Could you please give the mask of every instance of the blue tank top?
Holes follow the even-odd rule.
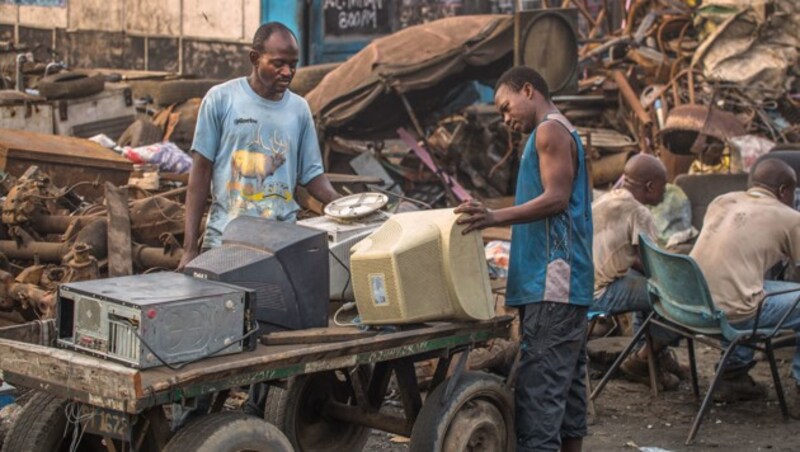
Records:
[[[560,113],[546,116],[544,121],[553,120],[564,126],[571,134],[576,145],[578,169],[573,184],[568,207],[565,211],[545,219],[513,226],[506,303],[512,307],[543,301],[565,303],[588,307],[592,301],[594,286],[594,276],[592,256],[592,245],[593,233],[591,211],[591,191],[583,146],[575,128]],[[516,191],[515,205],[523,204],[543,194],[543,189],[539,167],[539,160],[536,145],[536,128],[529,138],[521,159]]]

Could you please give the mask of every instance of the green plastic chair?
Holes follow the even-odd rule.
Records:
[[[694,348],[694,340],[724,351],[722,357],[687,437],[686,446],[692,442],[712,399],[713,394],[727,365],[728,359],[737,347],[744,346],[765,352],[768,358],[776,391],[784,419],[788,418],[788,411],[773,350],[773,339],[782,332],[781,327],[791,311],[786,314],[775,327],[759,328],[759,321],[762,303],[757,309],[755,327],[747,330],[739,330],[730,325],[724,313],[715,307],[704,276],[695,261],[689,256],[671,253],[661,250],[646,237],[640,234],[640,248],[653,310],[634,337],[603,378],[590,396],[592,400],[596,398],[641,337],[646,333],[650,325],[654,324],[679,334],[687,339],[693,389],[696,398],[700,397]],[[797,307],[800,297],[799,292],[793,308]],[[721,341],[730,341],[726,348],[722,346]],[[779,294],[771,293],[766,298]]]

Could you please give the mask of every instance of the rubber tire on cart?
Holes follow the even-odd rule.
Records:
[[[464,372],[457,381],[448,399],[444,400],[446,390],[450,379],[445,380],[428,395],[418,415],[413,427],[410,442],[410,452],[427,452],[484,451],[489,452],[512,451],[516,448],[513,414],[513,397],[510,391],[499,377],[482,372]]]
[[[319,373],[300,375],[289,380],[287,389],[270,385],[266,402],[265,417],[268,422],[277,426],[288,438],[297,452],[320,452],[359,451],[363,449],[369,437],[370,429],[366,427],[334,420],[326,417],[322,413],[322,408],[332,396],[337,402],[355,404],[349,385],[333,371]]]
[[[327,74],[340,66],[342,62],[330,63],[306,66],[298,68],[290,85],[290,90],[300,96],[304,96],[318,85]]]
[[[73,436],[74,428],[67,429],[68,420],[65,411],[69,401],[44,392],[37,392],[25,405],[16,421],[5,439],[2,451],[7,452],[39,452],[43,451],[54,452],[69,451]],[[106,447],[102,445],[100,437],[88,434],[84,434],[78,444],[78,450],[85,451],[106,451]]]
[[[202,98],[214,86],[223,82],[223,80],[213,79],[194,79],[192,80],[177,80],[161,82],[156,89],[155,98],[157,105],[164,107],[194,98]]]
[[[73,99],[88,96],[102,92],[104,88],[105,78],[102,74],[80,71],[72,71],[68,72],[62,72],[45,77],[38,81],[37,87],[40,95],[47,99]]]
[[[267,452],[293,452],[293,448],[284,434],[280,432],[278,428],[257,417],[238,412],[220,412],[204,416],[189,424],[177,432],[166,445],[163,452],[235,452],[242,451]]]

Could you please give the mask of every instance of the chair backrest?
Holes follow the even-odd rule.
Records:
[[[720,326],[721,313],[714,305],[705,279],[699,267],[691,257],[685,255],[669,253],[660,249],[644,235],[640,235],[639,246],[643,264],[648,281],[648,289],[654,303],[658,302],[663,310],[669,315],[670,319],[685,325],[698,328],[716,328]]]
[[[675,184],[679,186],[686,194],[691,204],[692,214],[692,225],[699,230],[702,228],[703,220],[708,206],[714,199],[720,195],[734,191],[743,191],[747,189],[747,184],[748,174],[718,174],[696,175],[680,175],[675,180]]]

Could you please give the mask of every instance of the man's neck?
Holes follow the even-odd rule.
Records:
[[[770,188],[759,185],[752,185],[747,191],[749,194],[757,196],[766,196],[774,198],[778,198],[777,194]]]
[[[250,86],[255,93],[261,97],[268,100],[273,101],[280,101],[285,93],[279,92],[272,92],[266,87],[261,83],[254,73],[251,73],[251,75],[247,77],[247,81]]]
[[[640,198],[641,188],[631,184],[626,178],[623,183],[621,188],[631,194],[634,199],[641,204],[645,204]]]
[[[535,118],[535,122],[537,126],[546,119],[547,116],[551,114],[556,114],[560,113],[556,106],[550,101],[544,101],[539,108],[536,109]]]

